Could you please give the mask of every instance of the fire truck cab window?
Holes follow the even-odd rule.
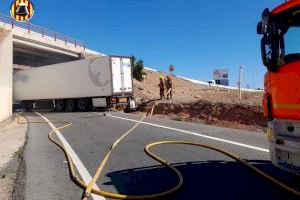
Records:
[[[290,26],[288,30],[284,36],[285,50],[285,54],[284,59],[286,63],[289,63],[298,60],[300,60],[300,26]]]

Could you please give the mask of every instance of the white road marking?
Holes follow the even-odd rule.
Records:
[[[37,114],[46,121],[49,125],[55,132],[58,137],[62,143],[66,150],[70,156],[81,177],[86,184],[88,184],[92,179],[92,178],[88,171],[75,152],[67,141],[64,137],[59,130],[57,130],[55,126],[44,116],[41,114],[37,112],[34,112]],[[93,194],[91,195],[94,200],[107,200],[103,197],[98,195]],[[94,188],[99,189],[97,185],[95,184]]]
[[[209,139],[222,142],[239,146],[247,148],[265,152],[269,153],[269,149],[267,149],[250,145],[233,141],[215,137],[210,136],[202,134],[184,130],[170,127],[156,124],[145,122],[139,122],[142,124],[166,129],[170,130],[184,133]],[[130,121],[134,122],[138,122],[140,121],[128,118],[120,117],[108,114],[105,115],[114,118]],[[96,112],[94,113],[99,115],[102,113],[98,113]]]

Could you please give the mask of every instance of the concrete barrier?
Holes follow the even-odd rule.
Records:
[[[2,121],[12,115],[12,86],[13,56],[13,44],[12,31],[8,31],[3,29],[0,29],[0,121]]]

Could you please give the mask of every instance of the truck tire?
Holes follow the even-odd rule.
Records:
[[[89,110],[90,108],[90,106],[88,100],[85,98],[80,98],[82,99],[78,99],[77,104],[77,108],[78,106],[79,111],[85,112]]]
[[[64,111],[65,107],[65,101],[61,99],[57,100],[55,100],[55,107],[57,112],[60,112]]]
[[[20,103],[22,104],[21,105],[23,109],[27,112],[31,112],[33,108],[33,102],[29,101],[24,101]]]
[[[65,111],[67,112],[71,112],[75,111],[76,103],[74,99],[68,99],[66,100]]]

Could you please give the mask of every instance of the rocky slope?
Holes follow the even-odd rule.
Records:
[[[192,121],[201,123],[212,124],[228,127],[241,129],[254,130],[265,127],[267,123],[263,116],[261,106],[262,92],[242,92],[242,100],[237,100],[237,90],[232,90],[197,84],[187,80],[174,76],[173,80],[175,87],[173,96],[173,100],[165,100],[159,101],[159,105],[155,106],[154,113],[157,116],[170,118],[176,120]],[[167,75],[165,73],[153,71],[145,70],[147,74],[144,87],[144,82],[139,82],[134,79],[134,88],[135,96],[140,106],[140,111],[149,111],[159,97],[159,91],[158,84],[160,74]]]

